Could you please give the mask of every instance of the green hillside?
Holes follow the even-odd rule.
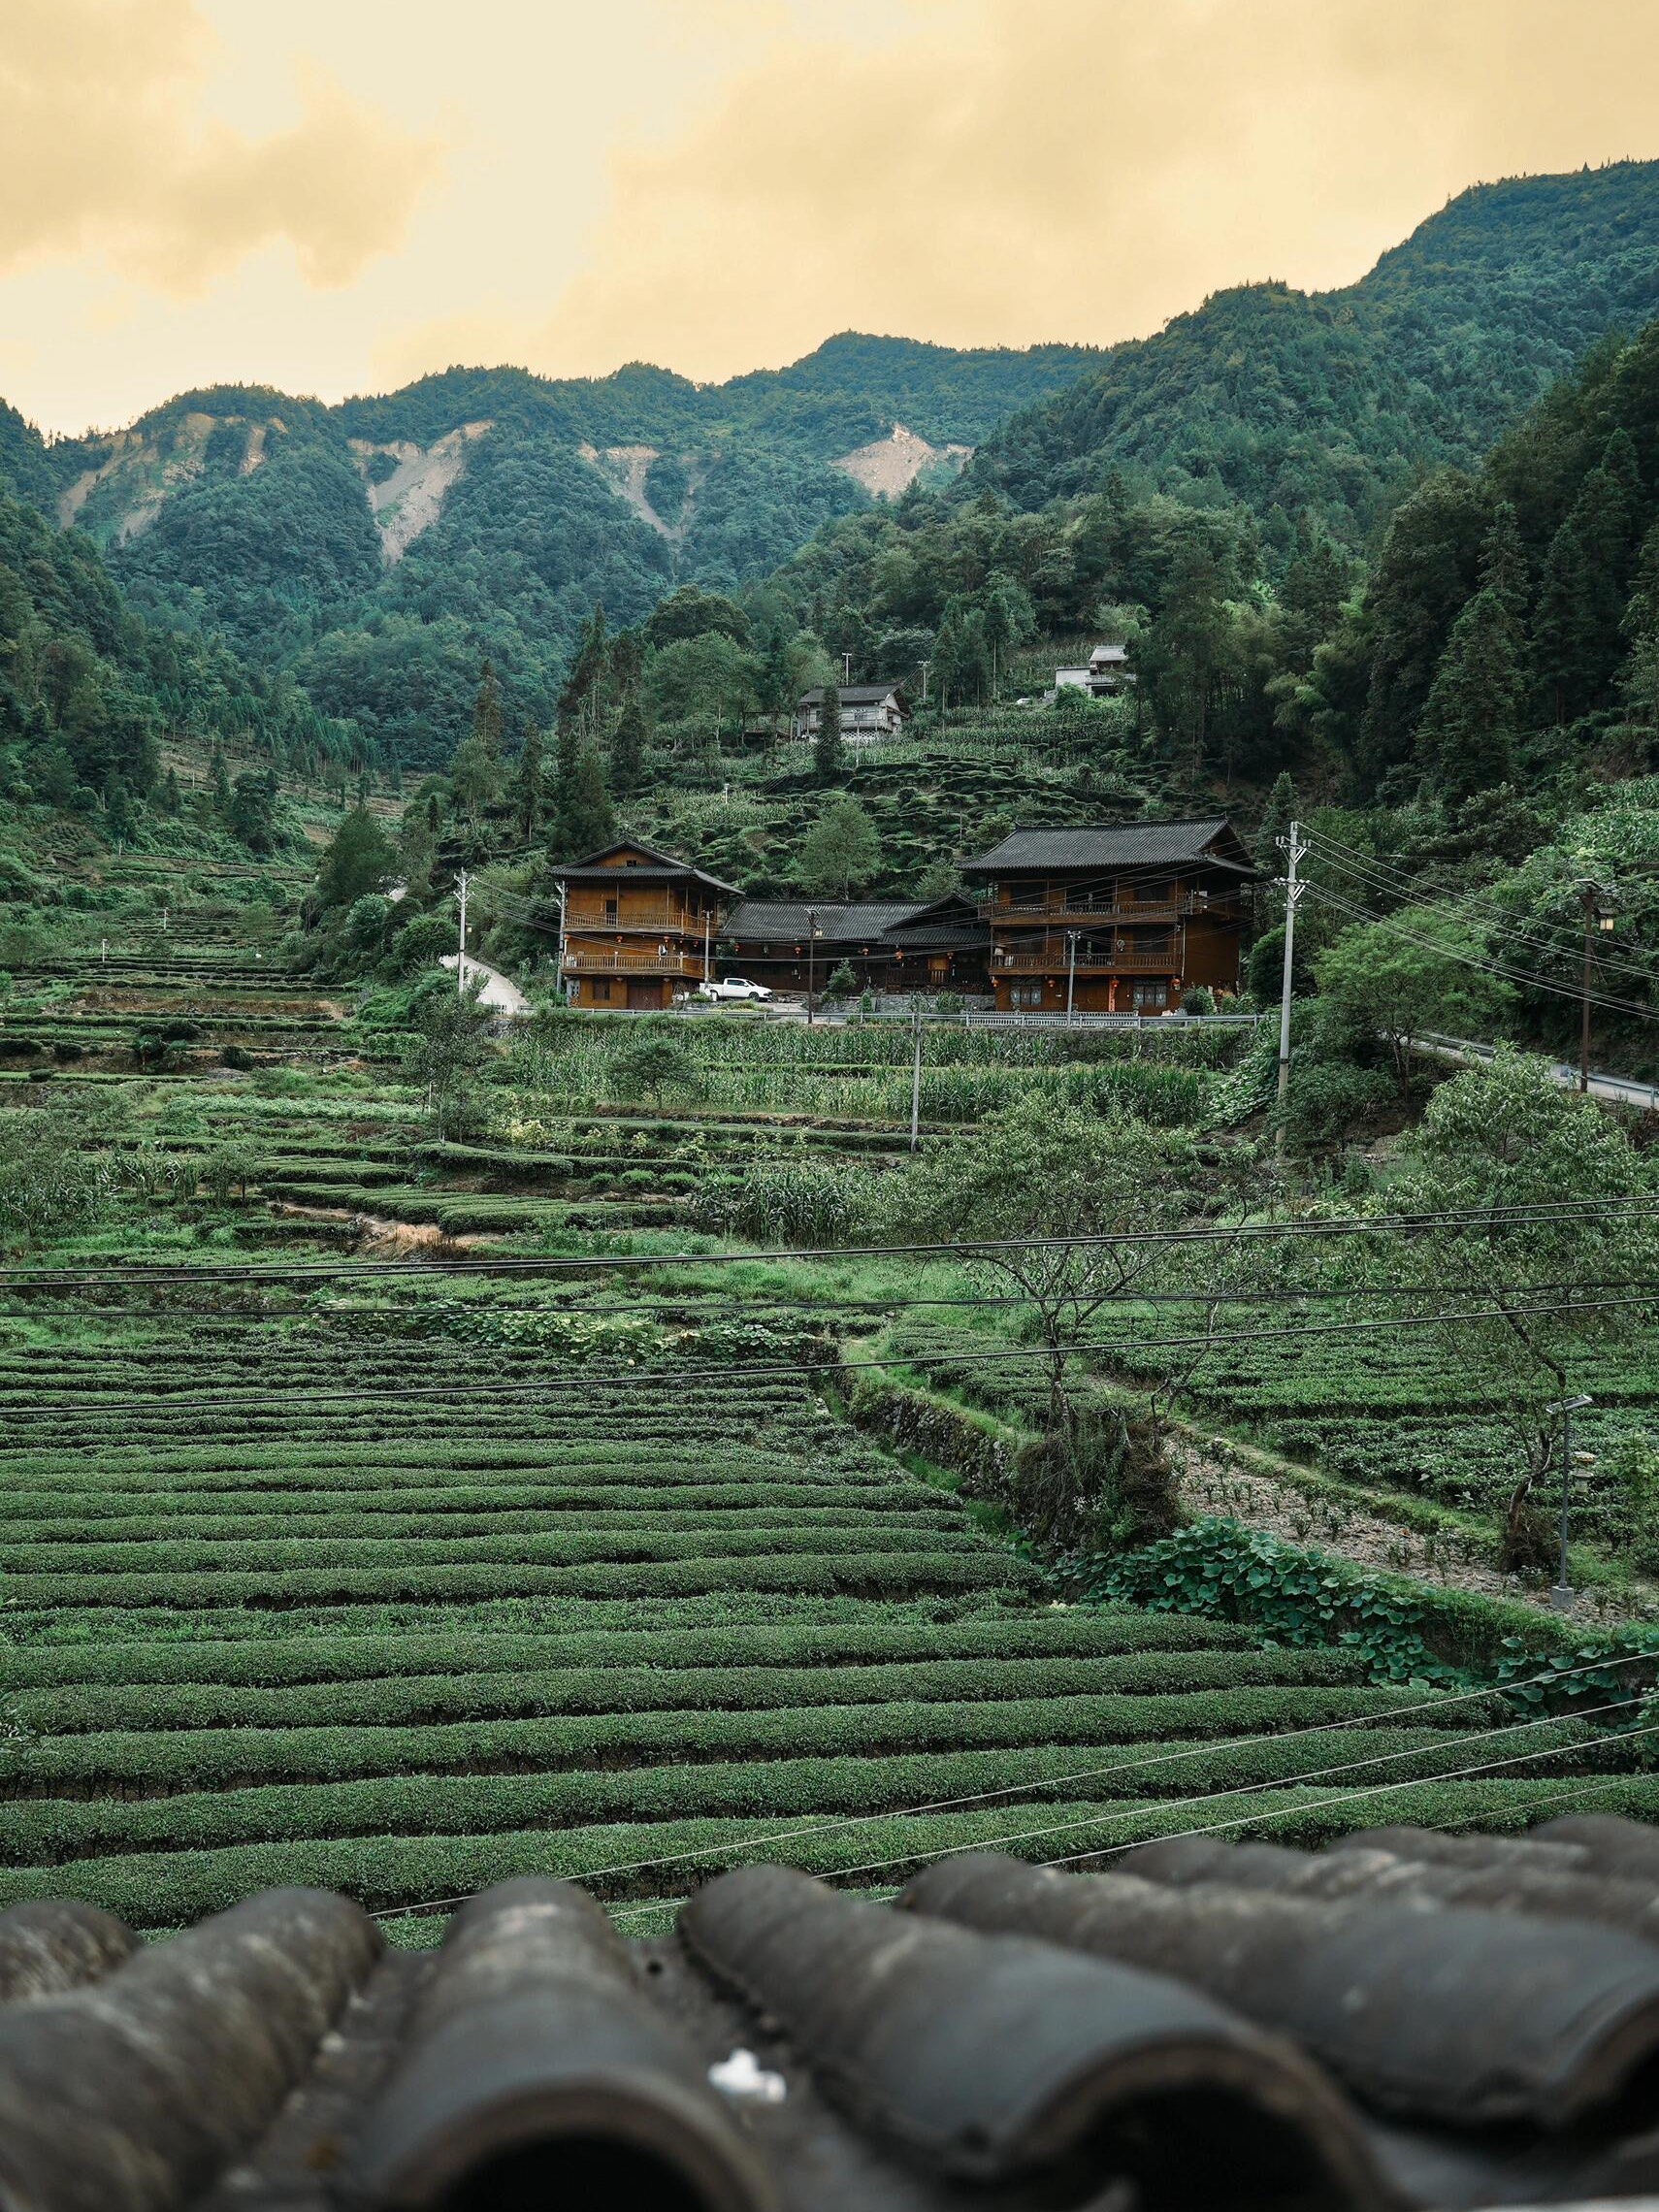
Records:
[[[1659,163],[1619,163],[1595,172],[1507,180],[1463,192],[1350,287],[1312,297],[1273,282],[1221,291],[1147,341],[1114,347],[1097,371],[1008,422],[974,458],[964,487],[992,485],[1024,507],[1099,488],[1114,468],[1141,472],[1179,496],[1242,502],[1280,530],[1303,507],[1351,542],[1362,542],[1405,486],[1431,465],[1471,462],[1601,335],[1646,321],[1659,308]]]

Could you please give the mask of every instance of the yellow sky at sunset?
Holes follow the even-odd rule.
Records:
[[[1110,340],[1144,333],[1220,285],[1270,276],[1313,289],[1349,281],[1450,194],[1477,179],[1659,153],[1659,6],[1651,0],[16,0],[0,3],[0,393],[49,430],[114,424],[192,384],[247,379],[335,398],[455,362],[516,361],[548,374],[598,374],[643,357],[704,379],[793,359],[839,328],[899,333],[958,344]]]

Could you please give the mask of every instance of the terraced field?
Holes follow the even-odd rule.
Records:
[[[8,1649],[1,1900],[76,1893],[145,1926],[177,1925],[272,1882],[346,1888],[418,1938],[436,1924],[403,1915],[518,1871],[581,1873],[621,1909],[678,1894],[713,1868],[764,1854],[879,1884],[930,1852],[996,1838],[1038,1858],[1229,1818],[1299,1835],[1388,1818],[1520,1817],[1583,1790],[1602,1757],[1579,1723],[1529,1724],[1483,1699],[1446,1702],[1366,1685],[1349,1654],[1262,1648],[1215,1622],[1051,1606],[1026,1564],[945,1489],[881,1455],[794,1378],[715,1371],[707,1350],[654,1369],[401,1332],[393,1310],[355,1317],[302,1296],[282,1315],[226,1288],[188,1313],[79,1314],[17,1304],[0,1318],[0,1558]],[[1634,1809],[1649,1782],[1598,1783],[1597,1805]],[[1435,1781],[1499,1760],[1495,1777]]]

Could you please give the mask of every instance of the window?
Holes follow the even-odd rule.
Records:
[[[1162,982],[1142,982],[1133,985],[1133,1005],[1136,1012],[1164,1010],[1168,1004],[1168,986]]]
[[[603,980],[596,980],[592,985],[592,995],[596,1001],[609,1001],[611,990],[610,982]]]
[[[618,900],[615,895],[607,895],[603,900],[603,919],[608,923],[614,923],[618,916]]]
[[[1011,1003],[1014,1008],[1022,1010],[1039,1009],[1042,1005],[1044,996],[1044,986],[1041,980],[1012,983],[1010,992]]]
[[[1149,880],[1141,883],[1137,889],[1137,897],[1142,903],[1167,904],[1172,900],[1174,894],[1173,884],[1166,880]]]

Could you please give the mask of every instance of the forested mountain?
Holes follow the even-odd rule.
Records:
[[[164,623],[221,635],[238,649],[295,674],[325,712],[351,717],[390,754],[428,764],[446,756],[470,705],[482,655],[494,658],[512,716],[549,719],[569,650],[597,599],[626,621],[641,618],[678,580],[732,587],[775,569],[821,524],[921,471],[947,477],[998,420],[1068,381],[1096,355],[1068,345],[974,352],[846,334],[790,368],[706,387],[638,364],[603,379],[553,382],[514,370],[449,370],[390,396],[330,407],[260,387],[218,388],[181,395],[122,432],[45,446],[15,414],[0,417],[0,467],[16,491],[96,538],[136,606]]]
[[[1637,328],[1659,305],[1659,164],[1484,185],[1460,196],[1349,289],[1311,298],[1271,282],[1222,292],[1154,338],[1097,353],[1060,345],[978,353],[844,334],[790,368],[705,387],[639,364],[599,380],[548,381],[516,370],[449,369],[391,395],[329,407],[253,386],[184,394],[123,432],[45,446],[14,413],[0,411],[0,467],[17,492],[97,540],[133,606],[154,622],[211,636],[300,684],[320,715],[352,722],[385,759],[431,767],[446,760],[467,727],[482,659],[492,660],[509,740],[528,723],[548,727],[593,607],[633,628],[677,586],[761,599],[741,621],[765,679],[717,682],[718,704],[697,708],[676,676],[661,702],[668,722],[777,712],[777,687],[823,647],[886,676],[935,654],[947,691],[977,697],[1001,648],[1024,634],[1096,626],[1116,608],[1152,660],[1188,667],[1181,750],[1256,771],[1287,746],[1345,728],[1334,615],[1402,500],[1445,467],[1470,468],[1606,332]],[[1401,764],[1401,730],[1426,694],[1415,661],[1394,709],[1362,710],[1371,773]],[[1010,587],[997,604],[975,603],[993,575]],[[1316,681],[1313,646],[1333,639]]]
[[[1364,544],[1401,491],[1429,466],[1471,463],[1605,332],[1635,329],[1659,310],[1659,163],[1623,163],[1566,176],[1518,179],[1465,191],[1349,288],[1311,297],[1272,282],[1221,291],[1147,341],[1119,346],[1070,389],[1014,417],[977,453],[964,485],[992,486],[1025,508],[1099,488],[1114,468],[1188,500],[1241,502],[1262,519],[1271,542],[1287,551],[1295,515],[1306,510],[1349,544]]]

